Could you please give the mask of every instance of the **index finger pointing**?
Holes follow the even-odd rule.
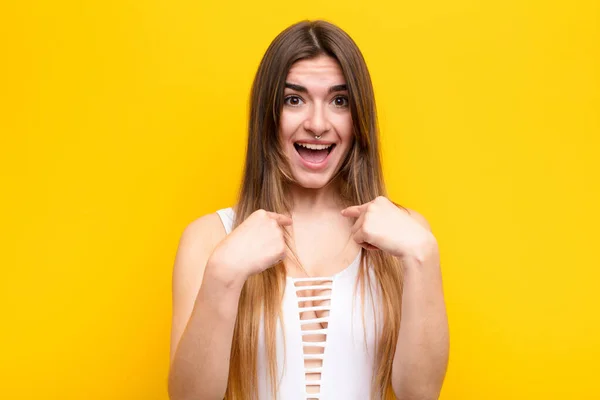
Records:
[[[369,203],[365,203],[365,204],[355,206],[351,206],[345,209],[341,212],[343,216],[355,218],[358,218],[364,210],[365,210]]]
[[[288,216],[281,214],[280,214],[273,212],[267,212],[267,215],[271,218],[275,219],[280,225],[284,226],[288,226],[292,224],[292,219]]]

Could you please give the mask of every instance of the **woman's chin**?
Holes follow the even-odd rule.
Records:
[[[295,176],[296,181],[296,185],[302,188],[307,189],[320,189],[326,186],[330,179],[329,173],[328,175],[322,174],[323,175],[310,177],[308,176]]]

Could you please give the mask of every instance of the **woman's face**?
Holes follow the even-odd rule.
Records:
[[[329,56],[322,55],[316,58],[303,60],[294,63],[288,73],[285,84],[284,103],[280,121],[279,134],[283,148],[289,160],[293,176],[301,187],[317,189],[325,186],[337,170],[352,143],[352,121],[345,78],[337,61]]]

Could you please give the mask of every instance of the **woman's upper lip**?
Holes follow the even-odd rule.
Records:
[[[325,145],[336,144],[333,142],[321,140],[311,139],[307,139],[305,140],[298,140],[293,143],[297,143],[316,144],[321,144]]]

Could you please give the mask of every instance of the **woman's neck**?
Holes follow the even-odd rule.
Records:
[[[311,189],[305,188],[295,185],[291,185],[290,192],[292,197],[293,211],[294,214],[320,214],[324,212],[330,212],[333,210],[341,210],[342,206],[340,201],[338,188],[334,185],[328,185],[322,188],[316,189]]]

